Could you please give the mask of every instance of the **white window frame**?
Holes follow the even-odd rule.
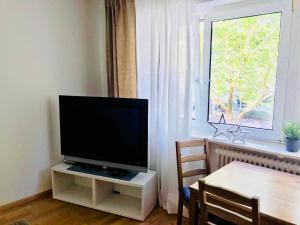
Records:
[[[197,131],[192,130],[192,135],[211,136],[215,130],[207,123],[209,102],[209,85],[210,67],[212,22],[217,21],[252,16],[280,12],[282,13],[281,22],[280,39],[278,59],[277,74],[275,92],[275,98],[273,122],[273,130],[267,130],[255,128],[242,128],[249,133],[247,137],[253,139],[267,141],[283,141],[282,128],[284,123],[285,111],[285,103],[289,66],[290,42],[292,22],[292,0],[252,0],[234,4],[230,4],[210,7],[208,11],[207,9],[208,14],[204,15],[205,29],[204,27],[204,40],[203,69],[200,81],[200,104],[198,108],[200,109],[197,113],[197,119],[193,122],[198,124]]]

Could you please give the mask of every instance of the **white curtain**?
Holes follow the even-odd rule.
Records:
[[[196,14],[195,2],[191,0],[136,0],[137,54],[138,92],[139,98],[145,98],[149,99],[149,136],[150,168],[159,172],[160,179],[159,189],[160,205],[170,213],[176,212],[177,208],[178,191],[177,180],[175,145],[175,140],[188,138],[190,133],[191,99],[191,81],[195,75],[199,74],[199,38],[199,20]]]

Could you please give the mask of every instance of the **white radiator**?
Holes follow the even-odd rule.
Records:
[[[222,167],[227,164],[233,161],[238,161],[245,162],[277,170],[282,171],[293,174],[300,175],[300,164],[287,159],[279,159],[275,156],[269,156],[257,154],[255,152],[251,152],[251,153],[229,148],[221,147],[216,148],[216,152],[219,158],[219,167]]]

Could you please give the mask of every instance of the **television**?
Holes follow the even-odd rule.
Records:
[[[130,99],[120,98],[98,97],[68,96],[59,96],[60,129],[61,151],[65,161],[81,163],[127,170],[146,172],[148,165],[148,100],[144,99]]]

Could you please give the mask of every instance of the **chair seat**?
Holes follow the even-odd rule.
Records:
[[[182,195],[183,199],[187,202],[190,202],[190,191],[189,187],[183,187],[182,192],[183,197]]]
[[[209,214],[208,216],[208,220],[214,224],[221,225],[235,225],[218,217],[212,214]],[[183,198],[186,202],[190,202],[190,191],[189,187],[183,187],[182,192]],[[198,212],[200,212],[200,211],[201,206],[199,202],[198,204]]]

